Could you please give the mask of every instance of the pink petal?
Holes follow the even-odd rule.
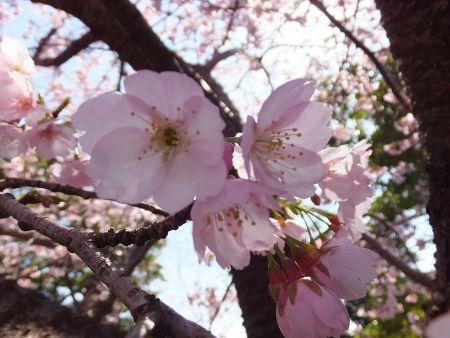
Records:
[[[323,149],[331,137],[333,131],[327,125],[331,117],[331,109],[321,102],[307,102],[291,107],[281,115],[279,124],[286,128],[297,128],[301,134],[300,138],[292,137],[292,141],[299,146],[315,151]]]
[[[100,197],[112,199],[122,202],[129,203],[137,203],[149,198],[165,178],[165,169],[163,160],[161,155],[144,155],[144,150],[148,149],[149,141],[149,134],[140,128],[132,127],[120,127],[107,134],[98,141],[92,152],[92,157],[87,170],[88,175],[97,183],[96,190]]]
[[[142,101],[132,96],[112,92],[103,94],[88,100],[81,105],[79,109],[72,117],[72,123],[74,127],[80,130],[87,131],[87,133],[80,137],[79,141],[83,148],[87,153],[91,153],[95,145],[99,139],[116,128],[124,126],[130,126],[139,127],[143,129],[150,126],[150,117],[149,110]]]
[[[258,117],[258,123],[262,129],[270,125],[272,120],[277,120],[279,115],[290,107],[303,102],[309,101],[315,90],[314,84],[311,82],[307,83],[305,79],[297,79],[288,82],[276,89],[268,98],[264,103]]]
[[[11,73],[2,71],[0,69],[0,121],[11,121],[18,120],[26,116],[35,106],[35,101],[33,89],[29,80],[20,74],[15,72]]]
[[[0,42],[0,70],[3,70],[11,72],[17,72],[21,73],[26,76],[33,76],[35,72],[35,66],[33,61],[29,55],[27,48],[17,40],[7,37],[3,37]]]
[[[189,154],[206,165],[212,166],[217,164],[222,158],[225,142],[222,131],[226,125],[221,118],[217,107],[204,97],[194,96],[189,99],[185,104],[183,108],[183,112],[185,116],[184,124],[187,131],[190,143]]]
[[[187,154],[179,153],[168,166],[166,176],[161,185],[154,195],[155,201],[165,210],[172,212],[178,211],[192,202],[195,196],[203,198],[217,194],[222,188],[226,179],[226,170],[225,165],[222,160],[214,167],[206,166]]]
[[[11,125],[7,124],[0,124],[0,157],[8,158],[10,159],[17,156],[25,151],[26,147],[23,138],[23,134],[21,129]]]
[[[191,78],[183,74],[175,72],[163,72],[159,74],[149,70],[142,70],[125,78],[124,84],[127,94],[133,95],[139,98],[145,102],[151,107],[155,106],[159,113],[172,120],[178,119],[181,115],[181,109],[186,101],[193,96],[203,96],[203,92],[200,86]]]

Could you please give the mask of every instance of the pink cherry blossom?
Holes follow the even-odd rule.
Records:
[[[151,197],[164,209],[170,212],[175,212],[188,204],[196,197],[200,199],[214,195],[222,188],[226,178],[226,168],[222,157],[225,144],[222,132],[225,125],[220,116],[217,107],[204,97],[202,90],[196,82],[185,75],[173,72],[156,73],[145,69],[127,77],[123,83],[127,94],[109,93],[101,95],[84,103],[73,117],[72,122],[75,127],[86,132],[79,140],[84,150],[92,156],[87,173],[96,183],[96,192],[102,197],[128,203],[136,203]]]
[[[336,201],[345,201],[356,205],[364,201],[373,195],[373,190],[368,186],[372,183],[372,179],[367,172],[368,158],[371,153],[368,149],[370,146],[365,140],[357,143],[352,149],[345,145],[336,148],[332,147],[325,149],[320,152],[323,161],[327,164],[328,170],[327,175],[320,185],[324,197]]]
[[[237,269],[241,269],[250,263],[250,251],[259,251],[271,249],[276,239],[274,235],[275,229],[269,219],[268,207],[274,208],[272,196],[275,192],[255,182],[239,179],[228,179],[220,193],[213,197],[195,202],[191,214],[193,222],[193,231],[194,245],[200,259],[203,259],[207,246],[216,256],[217,261],[223,268],[231,266]]]
[[[357,205],[354,205],[354,203],[345,201],[343,202],[339,202],[339,206],[338,210],[337,215],[339,219],[344,225],[342,230],[342,234],[346,233],[354,240],[359,239],[362,233],[366,231],[365,223],[363,219],[363,215],[370,209],[372,203],[372,199],[368,199]]]
[[[68,185],[81,188],[85,186],[93,185],[93,181],[89,178],[85,171],[86,171],[87,161],[78,160],[74,160],[59,164],[55,166],[52,172],[55,177],[54,181],[57,183]]]
[[[391,180],[397,184],[401,184],[405,181],[406,177],[406,175],[416,169],[413,163],[409,163],[402,161],[400,161],[397,166],[393,167],[389,169],[389,173],[391,174]]]
[[[35,96],[31,84],[28,79],[27,79],[20,74],[13,72],[7,72],[0,69],[0,121],[11,121],[18,120],[25,116],[35,107]]]
[[[330,118],[330,109],[321,103],[309,101],[314,91],[314,85],[303,80],[293,80],[283,85],[274,91],[264,103],[259,114],[257,122],[250,116],[244,126],[241,147],[247,170],[251,177],[267,185],[285,190],[295,196],[303,198],[311,196],[314,192],[314,184],[320,182],[326,174],[326,168],[317,152],[323,148],[331,137],[331,129],[326,126]]]
[[[10,159],[19,155],[24,152],[26,148],[25,144],[23,140],[23,133],[21,129],[17,127],[7,124],[0,124],[0,157],[4,157]]]
[[[25,76],[29,77],[34,75],[35,71],[35,66],[33,61],[24,45],[23,45],[17,40],[7,37],[3,37],[0,41],[0,70],[10,72],[16,72],[20,73]]]
[[[25,138],[30,147],[35,147],[38,154],[43,158],[47,160],[54,158],[56,156],[67,156],[76,145],[76,141],[73,135],[71,128],[49,121],[35,126],[26,134]]]
[[[407,114],[398,120],[394,123],[394,127],[405,135],[409,135],[417,131],[418,127],[418,123],[417,121],[411,113],[407,113]]]
[[[337,295],[327,288],[307,278],[302,278],[295,283],[296,291],[288,300],[285,300],[285,307],[277,307],[276,315],[279,327],[283,334],[287,338],[316,338],[339,337],[342,332],[348,328],[350,319],[346,309],[344,305]]]
[[[358,134],[358,131],[348,129],[342,124],[332,125],[332,134],[335,139],[342,141],[349,141],[352,137],[353,135]]]
[[[407,150],[419,143],[420,139],[419,133],[418,132],[414,132],[407,138],[387,144],[383,146],[383,150],[387,153],[392,156],[398,156],[400,155]]]
[[[341,298],[348,300],[352,300],[364,297],[367,292],[364,283],[370,283],[377,275],[375,267],[375,263],[379,256],[370,250],[360,247],[354,244],[346,238],[334,238],[324,244],[321,248],[322,255],[319,261],[327,268],[330,279],[329,287]]]
[[[26,117],[25,124],[30,127],[33,127],[42,122],[47,118],[52,118],[48,110],[45,106],[41,105],[37,105],[34,110],[31,111]]]

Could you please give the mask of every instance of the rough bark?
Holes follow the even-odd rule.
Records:
[[[412,0],[408,1],[388,0],[375,0],[381,13],[382,23],[386,30],[391,44],[391,50],[402,74],[413,104],[413,112],[419,123],[424,145],[427,152],[427,170],[429,178],[429,199],[427,210],[434,234],[434,241],[436,245],[436,294],[435,298],[436,314],[448,310],[450,306],[450,212],[449,204],[450,198],[450,82],[450,0]]]
[[[113,325],[100,324],[95,320],[78,315],[70,309],[50,300],[37,291],[18,286],[15,281],[0,278],[0,336],[12,338],[16,337],[27,338],[47,337],[64,338],[74,338],[95,337],[114,338],[123,336],[118,327]]]

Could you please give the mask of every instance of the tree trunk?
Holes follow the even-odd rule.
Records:
[[[413,106],[413,112],[419,123],[424,145],[427,152],[427,169],[429,181],[429,191],[430,195],[427,210],[434,235],[434,241],[436,245],[436,289],[435,302],[436,306],[434,314],[442,313],[450,308],[450,147],[450,0],[410,0],[406,1],[392,0],[375,0],[381,13],[382,23],[386,30],[391,44],[391,50],[405,81]]]
[[[275,303],[268,294],[268,286],[267,261],[266,256],[252,256],[251,262],[249,266],[242,270],[232,270],[233,281],[235,285],[237,292],[246,330],[248,338],[272,338],[283,337],[277,325],[275,314]]]

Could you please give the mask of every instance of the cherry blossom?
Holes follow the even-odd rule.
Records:
[[[17,72],[27,77],[32,77],[35,73],[35,67],[34,63],[27,50],[25,46],[17,40],[7,37],[3,37],[0,41],[0,70],[10,72]]]
[[[276,239],[274,235],[275,229],[271,223],[269,217],[268,207],[274,208],[272,197],[276,192],[255,182],[239,179],[228,179],[220,193],[213,197],[195,202],[191,214],[193,222],[193,230],[194,246],[201,261],[203,257],[207,246],[216,256],[217,262],[224,268],[231,266],[237,269],[241,269],[250,263],[250,251],[259,251],[271,249]]]
[[[331,282],[325,284],[340,297],[346,300],[352,300],[364,297],[367,292],[364,283],[370,283],[377,275],[374,262],[378,259],[378,255],[368,249],[362,248],[352,243],[346,237],[341,238],[334,238],[323,245],[321,248],[322,255],[319,261],[327,268]]]
[[[372,203],[372,199],[368,199],[357,205],[354,205],[354,203],[345,201],[339,203],[338,214],[337,212],[338,219],[342,222],[344,226],[342,230],[342,234],[346,233],[354,240],[358,239],[362,236],[360,234],[366,232],[366,227],[365,223],[363,219],[364,214],[370,209]]]
[[[196,82],[185,75],[173,72],[156,73],[145,69],[127,77],[123,83],[127,94],[109,93],[98,96],[85,102],[71,120],[75,127],[87,132],[79,139],[83,149],[91,155],[91,160],[87,170],[88,175],[96,182],[96,192],[102,197],[128,203],[136,203],[153,196],[156,203],[169,212],[175,212],[188,204],[196,197],[200,199],[217,194],[223,186],[226,178],[226,168],[222,157],[225,145],[222,131],[225,125],[218,113],[218,108],[203,96],[202,90]]]
[[[48,121],[34,126],[33,128],[26,133],[25,138],[30,147],[35,147],[38,154],[43,158],[47,160],[54,158],[56,156],[61,156],[63,157],[69,155],[70,151],[76,147],[76,141],[73,135],[72,129],[66,126],[59,124],[57,124],[53,121]]]
[[[34,93],[30,82],[24,77],[22,75],[15,72],[7,72],[0,69],[0,86],[2,89],[0,92],[0,120],[7,121],[19,120],[35,108],[35,93]]]
[[[332,125],[332,134],[335,139],[342,141],[349,141],[352,137],[353,135],[357,134],[357,131],[351,130],[347,128],[342,124]]]
[[[10,159],[19,155],[24,152],[26,147],[23,138],[23,133],[21,129],[12,125],[6,124],[0,124],[0,157],[4,157]]]
[[[337,295],[327,288],[307,278],[302,278],[294,283],[295,292],[289,293],[293,296],[288,297],[287,293],[283,296],[289,298],[284,300],[285,304],[281,312],[278,306],[276,313],[277,320],[281,331],[286,338],[316,338],[339,337],[342,332],[348,328],[349,324],[349,316],[345,307]]]
[[[405,135],[409,135],[417,131],[418,127],[418,123],[417,121],[411,113],[407,113],[407,114],[398,120],[394,123],[394,127]]]
[[[77,160],[73,160],[64,163],[58,164],[54,167],[52,172],[55,177],[54,182],[62,184],[69,185],[80,188],[86,186],[93,185],[93,182],[86,173],[87,161]]]
[[[331,129],[326,126],[330,118],[330,109],[321,103],[309,101],[314,91],[314,85],[300,79],[288,82],[274,91],[264,103],[258,116],[258,123],[250,116],[244,126],[241,145],[247,171],[257,180],[267,185],[285,190],[295,196],[303,198],[311,196],[314,192],[314,184],[319,182],[326,176],[326,168],[317,152],[323,148],[331,137]]]
[[[327,175],[320,185],[324,197],[336,201],[342,201],[353,202],[355,205],[360,203],[372,196],[373,192],[369,185],[373,182],[367,171],[368,159],[372,151],[368,150],[370,146],[364,139],[352,148],[345,145],[335,148],[331,147],[323,150],[319,153],[322,159],[327,165],[328,169]]]

